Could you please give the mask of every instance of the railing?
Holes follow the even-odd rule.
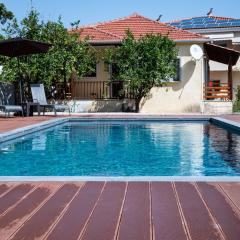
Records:
[[[124,89],[123,84],[121,81],[111,81],[113,82],[105,81],[84,81],[78,80],[80,81],[73,81],[71,84],[71,92],[72,98],[77,99],[121,99],[126,98],[130,99],[134,98],[134,96],[128,89]]]
[[[213,87],[205,86],[204,89],[204,99],[207,100],[222,100],[224,101],[231,100],[231,94],[230,90],[231,90],[229,86],[221,86]]]

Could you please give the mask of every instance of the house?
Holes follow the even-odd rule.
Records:
[[[165,23],[153,20],[137,14],[134,14],[130,16],[110,21],[82,27],[78,30],[81,38],[89,37],[89,41],[97,50],[99,58],[96,64],[95,71],[80,79],[74,76],[71,83],[71,92],[74,100],[72,103],[76,112],[83,111],[122,111],[122,108],[131,108],[134,104],[131,94],[126,93],[124,99],[119,99],[118,95],[118,91],[121,87],[121,83],[114,83],[108,84],[111,75],[114,70],[114,66],[109,66],[101,57],[104,49],[110,47],[114,47],[120,44],[125,35],[125,31],[130,28],[136,39],[148,33],[164,35],[175,41],[178,50],[179,66],[179,77],[171,81],[164,87],[155,87],[151,89],[149,96],[142,100],[140,106],[140,112],[147,113],[223,113],[232,111],[232,100],[226,91],[223,97],[219,95],[221,101],[208,104],[212,96],[204,91],[204,86],[208,73],[207,65],[204,57],[195,61],[190,53],[190,49],[193,44],[197,44],[205,53],[207,45],[209,55],[214,58],[217,51],[217,61],[227,61],[231,58],[235,61],[240,56],[238,52],[222,47],[209,44],[209,38],[202,35],[178,28]],[[222,60],[220,55],[224,55],[226,59]],[[206,99],[205,95],[210,97]],[[233,61],[230,65],[234,65]]]
[[[213,44],[223,47],[228,48],[235,50],[240,51],[240,19],[225,17],[216,16],[212,15],[212,11],[211,10],[207,16],[203,16],[187,18],[180,20],[175,20],[169,23],[169,25],[182,29],[186,30],[193,33],[200,34],[204,37],[208,37]],[[206,84],[210,87],[214,87],[219,88],[229,86],[228,81],[228,65],[224,64],[214,61],[209,61],[209,68],[210,72],[209,77]],[[238,61],[235,66],[232,67],[232,83],[230,86],[232,91],[233,99],[235,99],[236,92],[240,85],[240,61]]]

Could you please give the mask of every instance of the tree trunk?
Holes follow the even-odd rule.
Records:
[[[67,75],[66,70],[67,72],[66,68],[67,60],[65,60],[63,64],[63,73],[64,77],[63,75],[64,79],[64,88],[63,90],[64,92],[63,91],[64,99],[66,99],[67,85]]]
[[[135,112],[139,112],[139,107],[141,99],[142,98],[136,98],[135,101]]]

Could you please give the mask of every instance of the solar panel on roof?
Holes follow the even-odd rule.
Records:
[[[240,28],[240,23],[234,22],[236,23],[231,23],[231,26],[234,27],[238,27],[239,26]]]
[[[191,23],[196,24],[203,24],[205,22],[201,21],[194,21]]]
[[[221,24],[225,24],[229,23],[229,20],[217,20],[216,23],[220,24],[221,22]]]
[[[183,20],[179,23],[184,24],[191,24],[193,22],[190,20]]]
[[[195,19],[202,20],[207,18],[209,17],[204,17],[206,16],[202,17],[198,17],[194,18],[191,19]]]
[[[187,29],[192,28],[193,25],[191,24],[183,24],[185,25],[180,25],[180,28]]]
[[[170,24],[171,25],[180,28],[184,29],[203,28],[223,27],[234,27],[239,26],[240,28],[240,19],[224,19],[226,20],[217,19],[209,17],[196,17],[198,18],[186,19],[179,22]]]
[[[216,21],[216,20],[212,18],[208,18],[203,21],[206,23],[211,23]]]
[[[205,25],[206,28],[216,27],[219,26],[215,23],[210,23]]]
[[[240,24],[240,19],[233,19],[228,21],[231,23],[236,23]]]
[[[221,23],[221,22],[216,25],[221,26],[231,26],[231,23],[227,23],[225,22]]]
[[[204,28],[204,24],[195,24],[194,27],[197,28]]]

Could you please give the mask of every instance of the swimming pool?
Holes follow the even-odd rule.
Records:
[[[217,126],[207,121],[194,121],[190,122],[178,121],[98,121],[75,121],[65,123],[45,130],[34,133],[0,145],[0,175],[3,176],[240,176],[240,135],[234,131]]]

